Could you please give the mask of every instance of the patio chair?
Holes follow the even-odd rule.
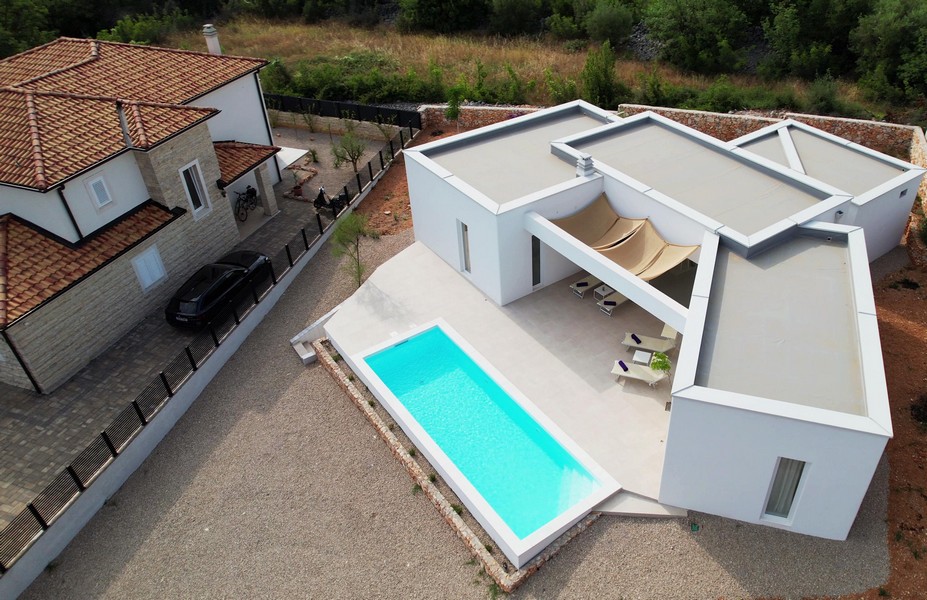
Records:
[[[662,352],[666,353],[674,348],[676,344],[676,339],[659,338],[632,333],[627,331],[621,343],[629,349],[639,349],[654,352]]]
[[[649,367],[632,363],[624,363],[624,361],[616,360],[612,369],[611,373],[617,376],[617,381],[623,377],[642,381],[653,387],[658,383],[667,377],[667,373],[662,371],[658,371]]]
[[[611,316],[614,309],[628,300],[625,296],[617,292],[615,292],[598,301],[597,305],[604,314]]]
[[[588,275],[585,277],[577,281],[570,285],[570,288],[574,294],[580,298],[583,298],[586,292],[595,288],[601,285],[601,281],[594,276]]]

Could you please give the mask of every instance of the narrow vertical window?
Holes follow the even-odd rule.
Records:
[[[541,245],[540,240],[536,237],[532,235],[531,240],[532,272],[532,286],[538,286],[541,282]]]
[[[468,226],[462,222],[458,222],[459,224],[460,239],[461,249],[462,269],[467,272],[471,272],[470,250],[469,243],[469,235]]]
[[[197,162],[193,162],[180,170],[181,177],[183,181],[185,190],[195,216],[202,211],[209,208],[208,200],[199,167]]]
[[[766,515],[783,518],[789,518],[794,500],[806,462],[780,457],[765,510]]]

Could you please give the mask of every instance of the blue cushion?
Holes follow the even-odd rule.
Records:
[[[621,368],[624,372],[628,372],[629,370],[627,366],[624,362],[619,360],[618,363]]]
[[[635,343],[640,344],[642,343],[641,340],[636,334],[632,333],[631,336],[632,339]]]

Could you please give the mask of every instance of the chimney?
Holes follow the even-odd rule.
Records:
[[[591,155],[585,153],[581,153],[577,161],[577,177],[589,177],[595,174],[593,159]]]
[[[222,53],[219,41],[217,30],[213,24],[205,24],[202,31],[205,38],[206,39],[207,49],[210,54],[221,55]]]

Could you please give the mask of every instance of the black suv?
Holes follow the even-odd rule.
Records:
[[[166,319],[170,324],[183,327],[202,328],[233,300],[237,299],[246,290],[252,282],[262,282],[270,276],[271,271],[269,258],[261,253],[250,251],[237,251],[224,256],[216,262],[203,266],[180,287],[169,302],[165,312]]]

